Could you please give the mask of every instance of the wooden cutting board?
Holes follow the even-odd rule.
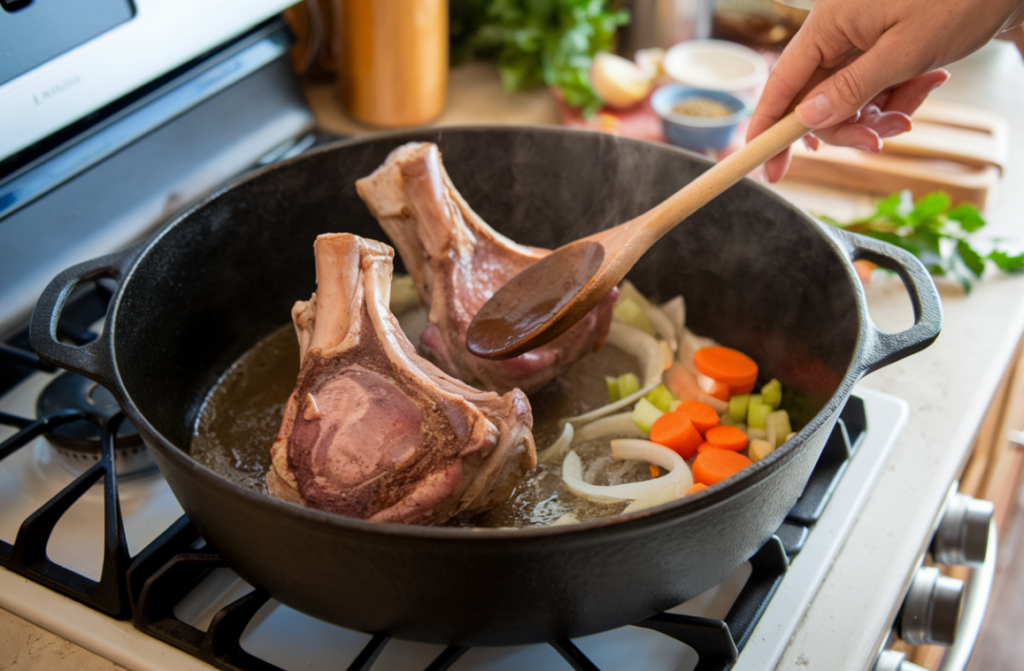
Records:
[[[914,128],[906,134],[885,140],[882,153],[877,155],[853,149],[823,145],[816,151],[810,151],[801,143],[795,143],[789,177],[872,193],[886,194],[910,188],[916,198],[939,189],[949,193],[954,202],[971,202],[983,208],[999,183],[1008,155],[1008,120],[984,110],[953,104],[928,101],[914,115]]]

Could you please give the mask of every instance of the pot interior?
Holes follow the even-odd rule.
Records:
[[[313,241],[320,232],[348,232],[379,240],[388,240],[355,192],[354,181],[374,170],[394,147],[412,139],[438,142],[453,182],[468,202],[491,226],[520,243],[551,248],[636,216],[679,189],[709,165],[705,160],[669,147],[602,134],[558,129],[490,128],[403,133],[338,145],[261,171],[218,194],[168,226],[148,247],[124,283],[113,323],[118,375],[131,401],[159,435],[187,452],[197,411],[208,390],[234,361],[264,336],[289,321],[291,305],[315,291]],[[786,402],[798,426],[810,420],[837,391],[852,362],[860,329],[860,312],[852,271],[820,224],[749,179],[716,198],[656,244],[629,275],[639,289],[658,301],[685,295],[688,328],[749,354],[761,364],[762,378],[778,377],[791,395]]]

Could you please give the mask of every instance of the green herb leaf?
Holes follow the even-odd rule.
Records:
[[[993,261],[998,268],[1002,271],[1011,274],[1018,274],[1024,272],[1024,253],[1015,255],[1012,255],[1006,252],[997,250],[989,254],[987,258]]]
[[[973,249],[967,241],[963,240],[958,240],[956,249],[959,254],[961,259],[966,266],[976,277],[980,279],[985,269],[985,263],[984,258]]]
[[[878,203],[874,217],[900,217],[899,213],[903,199],[903,195],[909,192],[901,192],[892,194]]]
[[[495,61],[505,87],[511,90],[527,89],[543,85],[559,88],[569,106],[583,108],[589,115],[603,104],[591,86],[589,72],[594,54],[611,49],[617,28],[630,20],[628,12],[608,9],[616,3],[609,0],[451,0],[450,11],[453,28],[451,50],[453,63],[473,57]]]
[[[918,200],[914,206],[908,217],[910,224],[916,226],[929,220],[937,217],[949,209],[950,203],[950,197],[944,192],[936,192],[927,195]]]
[[[988,261],[1005,273],[1024,273],[1024,253],[1014,254],[998,248],[986,255],[979,253],[969,241],[968,236],[984,227],[986,223],[976,206],[964,203],[951,208],[951,198],[944,192],[931,193],[914,202],[910,191],[905,190],[887,197],[877,203],[875,212],[869,217],[845,223],[826,217],[820,217],[825,223],[893,244],[917,256],[933,275],[951,277],[960,283],[966,293],[971,292],[973,280],[983,278]]]
[[[962,205],[950,210],[947,214],[947,219],[958,223],[961,229],[966,233],[972,233],[985,226],[986,222],[974,205]]]

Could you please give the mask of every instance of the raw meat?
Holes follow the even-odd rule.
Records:
[[[424,351],[444,370],[459,378],[503,393],[517,387],[528,393],[540,389],[588,352],[600,348],[607,336],[617,291],[613,292],[577,324],[549,344],[510,360],[498,361],[476,357],[466,348],[466,333],[472,318],[493,293],[513,276],[551,251],[517,244],[494,231],[463,200],[444,169],[438,147],[431,143],[410,143],[395,149],[381,166],[370,175],[356,182],[356,188],[395,246],[429,310],[428,325],[420,340]]]
[[[519,479],[536,464],[531,408],[524,394],[518,389],[503,395],[477,390],[451,377],[418,356],[388,308],[394,251],[387,245],[348,234],[328,234],[316,239],[317,291],[308,302],[297,302],[291,312],[300,346],[301,369],[272,452],[272,466],[266,479],[269,492],[274,496],[323,510],[375,521],[424,524],[439,524],[456,515],[479,513],[508,498]]]

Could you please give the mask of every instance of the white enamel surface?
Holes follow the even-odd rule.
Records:
[[[97,37],[0,86],[0,109],[4,110],[3,131],[0,135],[0,158],[11,155],[95,110],[282,11],[297,0],[135,0],[136,16]]]

